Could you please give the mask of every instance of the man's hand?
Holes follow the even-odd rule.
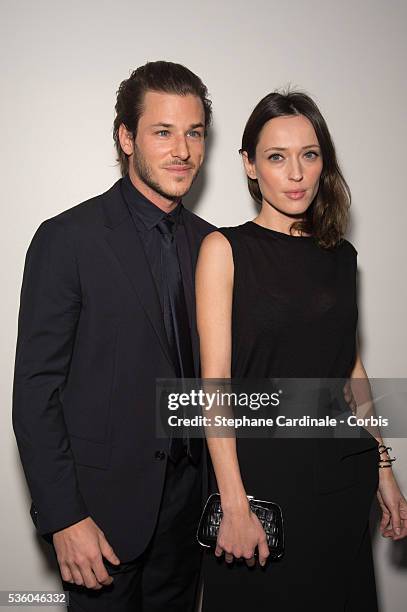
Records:
[[[63,580],[97,590],[112,583],[113,579],[108,573],[102,561],[103,556],[112,564],[119,565],[120,561],[107,541],[103,533],[91,518],[87,517],[83,520],[53,534],[53,541]]]

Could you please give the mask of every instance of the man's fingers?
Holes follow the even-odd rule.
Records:
[[[79,586],[83,586],[84,585],[84,581],[81,572],[79,568],[76,564],[70,564],[70,569],[74,583]]]
[[[105,535],[99,535],[99,542],[102,555],[111,563],[115,565],[119,565],[120,564],[120,560],[119,559],[108,542],[104,536]]]
[[[84,567],[81,568],[81,572],[84,582],[84,586],[90,589],[98,590],[99,589],[103,586],[99,584],[90,566],[91,565]]]
[[[225,561],[228,563],[232,563],[234,559],[234,556],[232,554],[228,553],[225,552]]]
[[[101,585],[106,586],[110,585],[113,581],[113,579],[108,573],[104,565],[101,557],[92,564],[92,568],[97,580]]]
[[[254,556],[253,556],[249,558],[245,558],[246,563],[248,567],[252,567],[254,566],[256,561]]]
[[[59,562],[62,580],[68,582],[72,582],[74,581],[70,570],[68,565],[65,563]]]
[[[119,565],[120,561],[102,532],[90,517],[52,535],[63,580],[91,589],[99,589],[104,585],[110,585],[112,580],[103,564],[102,555],[113,565]]]

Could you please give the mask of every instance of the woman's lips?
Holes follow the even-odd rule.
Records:
[[[293,200],[297,200],[301,199],[305,196],[306,192],[306,190],[302,190],[300,191],[293,191],[285,192],[285,195],[289,198]]]

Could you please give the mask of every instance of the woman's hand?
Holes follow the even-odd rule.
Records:
[[[379,485],[377,493],[378,500],[382,511],[382,517],[380,525],[380,530],[383,537],[389,537],[394,540],[399,540],[407,536],[407,502],[400,489],[391,468],[380,468]]]
[[[264,566],[269,555],[269,550],[265,532],[257,516],[251,510],[247,504],[247,508],[243,510],[224,512],[220,527],[215,551],[215,555],[219,557],[225,552],[225,562],[230,563],[235,559],[244,558],[248,566],[253,566],[255,563],[254,555],[256,547],[258,548],[258,556],[260,565]]]

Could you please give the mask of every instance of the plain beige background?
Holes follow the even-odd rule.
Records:
[[[166,59],[186,64],[206,81],[213,99],[215,119],[205,170],[187,201],[199,215],[218,225],[235,225],[255,216],[255,207],[249,200],[238,153],[243,126],[257,100],[270,91],[290,83],[309,92],[317,101],[330,126],[345,174],[353,193],[351,239],[359,252],[361,332],[364,362],[371,377],[404,377],[407,373],[405,354],[407,297],[405,280],[406,257],[406,131],[405,113],[407,92],[405,76],[407,6],[405,1],[359,0],[292,0],[285,2],[270,0],[139,2],[126,0],[36,0],[0,0],[1,94],[0,100],[1,138],[2,295],[0,304],[2,321],[1,366],[1,557],[0,590],[60,590],[55,571],[43,555],[28,514],[29,498],[17,455],[10,421],[12,376],[20,285],[25,253],[31,237],[41,221],[109,187],[118,177],[111,135],[116,89],[131,70],[149,60]],[[402,612],[405,608],[407,565],[407,542],[394,544],[375,535],[374,546],[375,563],[383,612]],[[407,451],[405,439],[393,440],[400,482],[407,494]]]

